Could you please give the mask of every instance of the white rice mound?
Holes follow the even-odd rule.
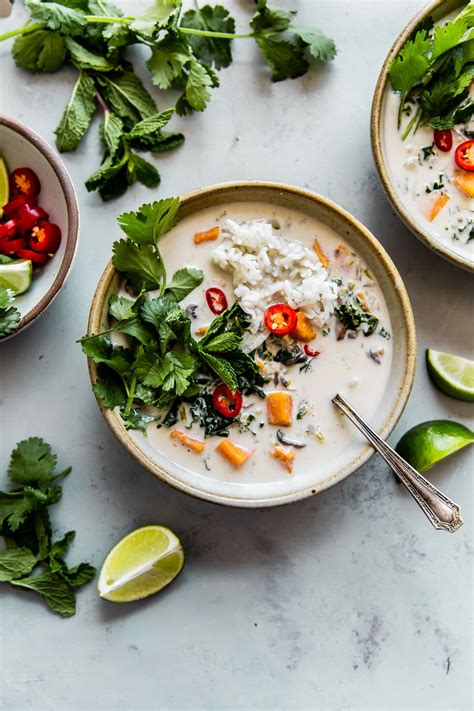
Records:
[[[252,317],[254,331],[259,326],[264,312],[268,306],[274,303],[284,303],[296,309],[302,310],[317,326],[322,327],[328,320],[337,305],[338,285],[329,279],[328,273],[321,263],[315,252],[298,241],[289,240],[277,231],[275,232],[271,223],[262,219],[239,223],[229,219],[224,224],[222,230],[223,239],[213,251],[212,257],[215,264],[232,275],[235,296],[244,311]]]

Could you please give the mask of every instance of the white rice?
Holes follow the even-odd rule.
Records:
[[[253,220],[239,224],[229,219],[224,223],[222,231],[223,239],[213,251],[213,262],[232,275],[235,295],[243,310],[252,317],[254,331],[259,327],[265,308],[274,303],[284,303],[302,311],[321,328],[328,320],[337,304],[338,287],[335,282],[330,280],[328,273],[313,250],[306,247],[300,242],[287,239],[281,234],[274,232],[272,224],[264,220]]]

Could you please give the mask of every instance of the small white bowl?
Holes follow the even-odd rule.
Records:
[[[14,306],[21,312],[21,319],[18,329],[3,339],[11,338],[33,323],[50,305],[61,289],[71,267],[77,244],[78,236],[79,212],[76,196],[72,182],[59,156],[39,135],[26,125],[12,118],[0,114],[0,154],[5,160],[9,171],[19,167],[28,167],[34,170],[42,184],[38,203],[49,213],[49,220],[60,227],[62,235],[60,247],[54,256],[43,266],[35,271],[30,289],[25,293],[16,297]]]

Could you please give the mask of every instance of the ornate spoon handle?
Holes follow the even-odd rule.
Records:
[[[348,418],[359,430],[388,464],[396,475],[406,487],[435,528],[453,532],[457,530],[463,523],[460,513],[460,507],[441,492],[411,466],[394,450],[372,430],[360,416],[341,395],[337,394],[332,401]]]

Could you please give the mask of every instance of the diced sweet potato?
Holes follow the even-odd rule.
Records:
[[[453,181],[452,181],[456,188],[466,196],[470,198],[474,198],[474,172],[455,171]]]
[[[206,333],[208,329],[208,327],[201,327],[196,330],[195,334],[199,336],[204,336]]]
[[[252,453],[252,451],[228,439],[222,439],[220,443],[216,447],[216,451],[220,453],[224,457],[236,468],[240,467],[249,458]]]
[[[257,358],[256,363],[261,373],[263,373],[265,370],[265,363],[262,361],[258,359]]]
[[[199,244],[206,241],[212,241],[216,240],[219,236],[220,230],[219,226],[215,226],[207,231],[198,232],[194,234],[194,240],[195,244]]]
[[[179,430],[175,430],[170,433],[170,438],[179,441],[184,447],[188,448],[197,453],[202,453],[205,448],[205,442],[191,437],[187,435],[183,432]]]
[[[363,291],[359,291],[355,293],[362,306],[364,310],[368,313],[370,313],[370,308],[369,308],[365,294]]]
[[[267,408],[267,419],[269,424],[281,426],[290,426],[292,423],[292,398],[289,393],[282,391],[269,392],[266,398]]]
[[[293,470],[293,464],[295,456],[294,451],[284,447],[279,446],[275,446],[270,452],[271,456],[278,460],[286,470],[291,474]]]
[[[315,239],[313,243],[313,249],[316,253],[320,261],[324,268],[327,268],[329,265],[329,259],[328,257],[321,247],[317,239]]]
[[[449,194],[445,193],[441,193],[435,201],[431,206],[430,212],[428,218],[430,222],[433,222],[441,211],[445,206],[449,202],[450,198]]]
[[[317,332],[310,319],[301,311],[297,311],[297,324],[295,328],[290,335],[294,338],[300,341],[304,342],[308,342],[312,340],[317,336]]]

